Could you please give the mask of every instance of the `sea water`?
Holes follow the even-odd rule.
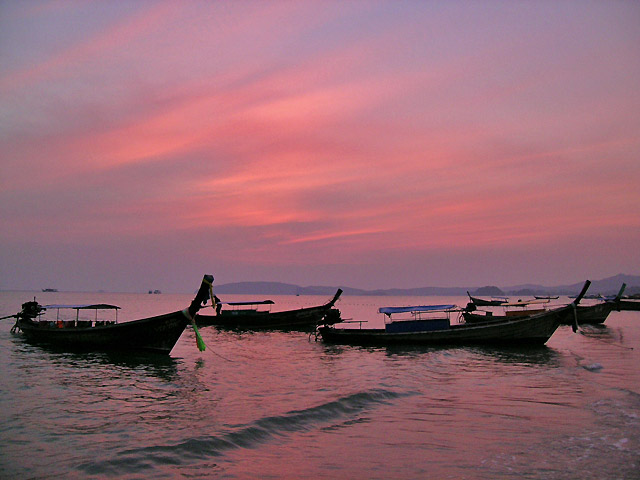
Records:
[[[186,330],[169,356],[138,353],[70,353],[29,344],[19,335],[10,334],[12,320],[0,322],[0,479],[110,478],[331,479],[635,479],[640,478],[640,312],[612,312],[603,327],[584,327],[578,333],[561,326],[543,348],[495,348],[363,347],[327,345],[304,332],[236,332],[207,327],[199,329],[208,347],[199,353],[192,328]],[[102,302],[120,305],[119,322],[186,308],[191,295],[52,293],[35,293],[41,304]],[[374,328],[384,325],[377,307],[413,304],[466,304],[466,297],[362,297],[344,296],[337,305],[343,317],[369,321]],[[0,317],[18,312],[22,302],[33,299],[34,292],[0,292]],[[272,296],[275,310],[323,304],[329,298],[309,296]],[[239,294],[223,300],[248,300]]]

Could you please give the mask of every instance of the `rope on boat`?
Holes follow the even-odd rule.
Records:
[[[221,358],[226,361],[234,363],[234,361],[225,357],[211,349],[212,348],[209,348],[210,352]]]
[[[617,343],[614,341],[608,341],[604,338],[600,338],[597,336],[588,335],[582,328],[579,332],[583,335],[588,337],[602,342],[608,345],[616,346],[617,347],[628,350],[634,350],[634,348]]]
[[[222,315],[221,314],[222,304],[220,300],[213,292],[213,287],[211,284],[210,289],[210,293],[211,305],[213,311],[214,309],[216,316]]]
[[[575,333],[580,330],[579,327],[577,310],[577,306],[574,301],[571,304],[573,310],[574,318],[574,325],[572,325],[573,332]]]
[[[578,332],[584,336],[588,336],[583,329],[579,327],[577,309],[576,303],[571,303],[574,315],[574,324],[572,325],[572,329],[574,333]],[[595,336],[589,336],[589,338],[592,338],[610,345],[616,346],[623,349],[631,350],[635,349],[633,347],[629,347],[613,342],[607,342],[606,340],[599,338]]]

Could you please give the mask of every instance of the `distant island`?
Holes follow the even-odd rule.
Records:
[[[495,286],[437,287],[426,287],[403,289],[387,289],[365,290],[342,285],[328,286],[301,286],[278,282],[240,282],[218,285],[214,285],[214,292],[221,294],[289,295],[333,295],[338,287],[344,289],[344,295],[387,296],[462,296],[468,293],[480,296],[525,296],[574,295],[578,293],[584,284],[583,280],[570,285],[546,286],[531,284],[499,287]],[[621,274],[599,280],[593,280],[589,290],[590,294],[612,295],[618,293],[622,283],[627,283],[625,294],[631,295],[640,293],[640,276]]]

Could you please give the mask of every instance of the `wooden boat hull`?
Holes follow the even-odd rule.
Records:
[[[601,324],[605,322],[611,312],[615,309],[615,304],[608,302],[607,302],[586,306],[577,306],[577,314],[578,324]],[[571,314],[561,323],[568,325],[572,325],[576,322],[574,316]]]
[[[322,326],[318,330],[324,341],[333,343],[368,345],[411,344],[440,345],[474,345],[478,344],[495,345],[506,345],[513,346],[517,345],[540,346],[545,344],[558,327],[563,311],[559,310],[523,318],[516,318],[498,322],[452,325],[449,329],[415,332],[390,333],[382,329],[340,329],[328,326]]]
[[[640,301],[634,300],[619,300],[616,304],[615,309],[619,311],[640,311]]]
[[[183,311],[176,312],[134,321],[85,328],[79,327],[71,327],[59,328],[43,322],[34,322],[29,320],[19,319],[16,324],[27,340],[34,342],[60,346],[64,348],[97,351],[117,350],[126,351],[146,351],[169,354],[177,342],[189,322],[187,313]]]
[[[339,321],[339,310],[332,309],[343,290],[339,290],[330,302],[323,305],[279,312],[254,312],[227,310],[221,311],[219,315],[196,315],[196,322],[197,326],[216,326],[230,329],[273,330],[312,330],[323,321],[330,311],[336,312],[337,317],[335,321]]]
[[[309,307],[311,308],[278,312],[273,312],[237,313],[233,311],[224,311],[219,315],[196,315],[196,322],[198,326],[216,326],[234,329],[284,329],[307,328],[314,328],[322,321],[329,309],[322,307]]]
[[[172,350],[186,327],[210,297],[211,287],[214,279],[212,275],[205,275],[198,291],[188,308],[184,310],[129,322],[91,325],[84,322],[66,326],[64,322],[52,321],[40,321],[41,313],[47,309],[36,302],[24,302],[22,311],[15,315],[16,323],[12,329],[12,333],[20,330],[27,340],[65,348],[71,350],[106,351],[112,350],[147,351],[168,354]],[[71,308],[99,308],[105,305],[84,305]],[[111,308],[119,308],[114,306],[107,306]],[[199,340],[198,331],[196,335]]]
[[[585,306],[577,305],[576,310],[578,325],[587,324],[601,324],[605,322],[608,316],[615,308],[615,304],[608,302]],[[472,324],[484,322],[501,322],[510,318],[510,316],[500,315],[487,315],[474,312],[464,311],[462,314],[465,322]],[[561,316],[560,323],[563,325],[575,325],[575,318],[573,309],[569,309]],[[527,311],[516,312],[522,317],[531,316]]]
[[[468,297],[469,295],[470,302],[477,306],[500,306],[508,302],[505,300],[486,300],[471,296],[467,291]]]

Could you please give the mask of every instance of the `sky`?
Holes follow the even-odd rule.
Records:
[[[301,285],[351,286],[363,289],[527,284],[558,285],[640,271],[640,1],[302,1],[0,1],[0,289],[40,289],[192,292],[205,272],[215,275],[217,284],[244,281],[276,281]]]

